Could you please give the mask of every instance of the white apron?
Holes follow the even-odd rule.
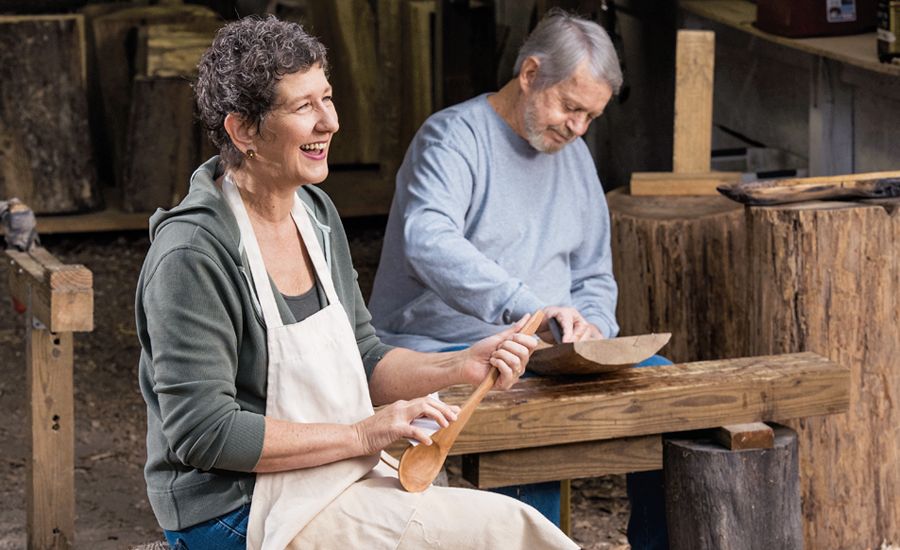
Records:
[[[353,458],[313,468],[270,474],[257,474],[248,523],[247,542],[248,550],[328,548],[359,548],[417,550],[422,548],[473,549],[569,549],[578,547],[535,509],[499,494],[448,487],[432,487],[421,493],[404,492],[394,471],[379,465],[378,455]],[[353,329],[337,297],[326,262],[307,213],[298,196],[291,212],[329,302],[328,306],[300,323],[283,325],[250,221],[238,191],[227,176],[223,184],[226,198],[237,219],[266,325],[269,353],[266,416],[298,422],[354,423],[374,413]]]
[[[228,202],[237,219],[266,327],[268,354],[268,370],[266,416],[301,423],[327,423],[352,424],[372,415],[373,411],[363,366],[352,327],[337,296],[330,273],[307,212],[296,194],[291,214],[309,254],[319,283],[323,288],[328,300],[326,307],[299,323],[283,325],[253,229],[239,193],[229,177],[223,180],[223,189]],[[377,455],[354,458],[312,468],[271,474],[257,474],[248,525],[247,544],[249,549],[284,549],[310,520],[352,484],[370,472],[379,460]]]

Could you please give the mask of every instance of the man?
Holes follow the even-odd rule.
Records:
[[[617,289],[612,273],[608,210],[593,160],[581,137],[621,86],[622,76],[615,50],[606,32],[597,24],[555,9],[537,26],[521,48],[513,71],[516,76],[496,93],[483,95],[432,115],[414,137],[397,175],[396,189],[369,308],[380,338],[390,344],[425,351],[458,350],[537,308],[559,323],[564,342],[613,337],[618,333],[615,312]],[[559,523],[559,483],[510,488],[506,493],[521,497]],[[634,548],[648,547],[635,539]]]

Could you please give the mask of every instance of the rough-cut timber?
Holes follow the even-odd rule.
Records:
[[[151,212],[158,208],[168,208],[176,204],[186,195],[190,176],[201,161],[200,148],[202,133],[195,121],[191,86],[186,78],[151,78],[140,76],[134,78],[132,106],[127,137],[126,160],[124,165],[122,207],[125,212]]]
[[[0,17],[0,155],[0,198],[19,197],[38,214],[91,211],[102,206],[92,154],[88,127],[85,72],[83,18],[79,15]]]
[[[192,5],[158,5],[133,7],[96,16],[92,20],[93,51],[97,57],[96,66],[102,100],[103,125],[111,161],[110,170],[117,180],[123,175],[127,129],[131,100],[132,80],[135,75],[134,57],[137,49],[137,35],[140,27],[151,24],[176,23],[217,20],[217,15],[207,7]]]
[[[776,430],[774,449],[731,451],[710,440],[700,439],[666,439],[663,444],[663,457],[666,493],[666,508],[670,549],[675,550],[798,550],[803,548],[800,502],[797,435],[791,430],[783,427]]]
[[[718,191],[735,201],[751,205],[767,205],[784,204],[819,200],[852,199],[856,198],[877,199],[900,197],[900,171],[892,171],[833,176],[768,180],[749,182],[728,183],[718,187]]]
[[[761,422],[729,425],[720,427],[713,431],[713,438],[721,445],[727,449],[731,450],[760,449],[772,448],[774,444],[774,432],[773,428],[766,424]]]
[[[810,350],[826,356],[851,369],[851,404],[848,414],[791,422],[798,432],[801,452],[801,478],[806,548],[878,548],[883,540],[900,542],[900,344],[900,212],[896,201],[883,207],[845,203],[824,203],[779,207],[762,207],[749,209],[748,228],[752,289],[747,313],[751,322],[749,335],[750,353],[778,353]]]
[[[746,340],[746,255],[744,207],[723,197],[635,197],[619,190],[607,194],[612,226],[612,245],[614,274],[619,287],[617,315],[622,336],[670,331],[674,335],[663,353],[675,362],[743,356],[743,344]]]
[[[450,455],[525,448],[717,427],[725,424],[798,418],[846,411],[849,397],[849,370],[812,352],[777,356],[754,357],[625,370],[599,377],[545,378],[536,377],[522,380],[509,390],[489,393],[476,410],[454,444]],[[452,404],[461,404],[471,393],[471,386],[456,386],[441,393],[441,399]]]

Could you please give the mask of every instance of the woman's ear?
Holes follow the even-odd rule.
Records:
[[[248,150],[255,150],[255,139],[257,135],[254,128],[243,119],[240,115],[233,113],[228,113],[225,118],[224,123],[225,130],[231,139],[236,148],[246,155]]]
[[[534,85],[540,65],[540,60],[535,56],[528,56],[523,62],[519,72],[518,77],[520,88],[523,92],[530,92]]]

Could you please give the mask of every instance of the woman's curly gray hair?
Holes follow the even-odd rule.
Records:
[[[304,30],[300,24],[278,20],[273,15],[262,18],[249,17],[227,24],[218,31],[211,46],[201,57],[198,68],[198,76],[194,89],[200,118],[207,130],[212,143],[218,148],[222,159],[228,167],[239,167],[244,161],[244,154],[236,148],[224,128],[224,121],[227,113],[234,113],[260,130],[265,117],[275,106],[277,84],[283,76],[305,70],[317,65],[327,72],[327,59],[324,45]]]

